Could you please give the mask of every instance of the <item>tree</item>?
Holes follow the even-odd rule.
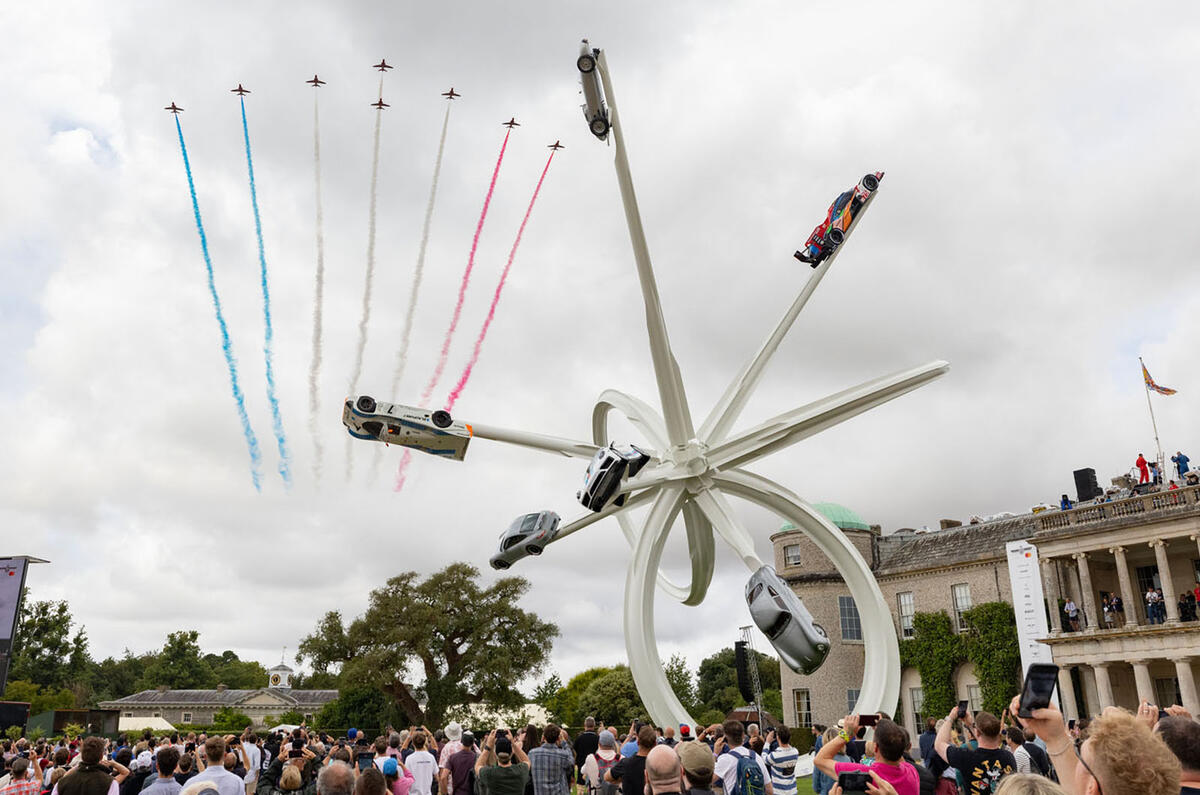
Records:
[[[245,714],[236,711],[230,707],[225,707],[214,713],[213,720],[213,727],[218,730],[235,731],[240,731],[253,723],[252,719]]]
[[[503,577],[485,590],[478,583],[479,572],[474,566],[455,562],[421,582],[416,572],[401,573],[371,592],[367,612],[346,626],[339,612],[326,613],[314,632],[301,641],[298,659],[309,660],[317,673],[338,665],[342,684],[375,687],[387,694],[413,723],[440,723],[448,708],[458,705],[480,703],[492,708],[514,708],[525,702],[515,683],[541,670],[548,658],[551,642],[559,633],[555,625],[517,607],[517,601],[529,590],[528,582],[520,577]],[[423,675],[424,707],[420,704],[418,688],[403,680],[411,667]]]
[[[578,708],[580,712],[594,717],[601,722],[620,726],[637,719],[648,720],[647,710],[641,700],[629,668],[620,664],[591,681],[579,699]]]
[[[299,725],[305,722],[305,718],[303,714],[295,710],[288,710],[283,713],[276,719],[276,723],[290,725]],[[273,725],[268,723],[268,726]]]
[[[686,658],[677,653],[672,655],[668,663],[663,667],[666,677],[674,693],[684,707],[690,712],[694,710],[697,702],[697,690],[694,678],[691,670],[688,666]]]
[[[217,683],[216,678],[208,664],[202,659],[198,642],[199,633],[194,630],[170,632],[162,649],[145,669],[137,686],[138,690],[152,689],[164,685],[170,689],[204,689],[214,687]]]
[[[744,700],[738,691],[734,648],[727,647],[702,660],[698,670],[697,686],[698,712],[717,711],[723,716],[731,710],[744,705]],[[780,690],[780,667],[777,659],[769,655],[755,651],[763,693],[764,709],[770,710],[769,704],[782,710],[782,698]]]
[[[217,684],[224,684],[231,689],[256,689],[266,686],[268,681],[268,670],[258,661],[243,661],[230,649],[219,655],[211,653],[203,655],[204,661],[212,671]]]
[[[86,634],[82,627],[71,637],[72,620],[68,601],[35,601],[25,598],[22,603],[16,634],[11,648],[10,678],[34,682],[41,687],[62,688],[86,675],[91,660],[88,654]]]
[[[324,705],[314,719],[315,728],[342,735],[350,727],[361,728],[371,736],[378,734],[380,729],[389,724],[398,726],[421,722],[409,718],[398,708],[394,699],[377,687],[367,686],[351,686],[340,689],[338,698]]]
[[[30,716],[38,715],[49,710],[74,708],[75,704],[74,692],[67,688],[41,687],[36,683],[25,680],[14,679],[7,683],[3,696],[3,700],[30,703]]]
[[[552,673],[547,679],[536,687],[533,696],[532,702],[544,707],[552,720],[556,721],[563,725],[571,725],[564,721],[561,694],[565,692],[561,679],[557,673]]]
[[[144,676],[146,669],[155,659],[155,654],[146,654],[135,657],[127,648],[120,659],[109,657],[98,663],[93,663],[91,678],[94,685],[90,699],[91,705],[124,697],[137,692],[137,686]]]

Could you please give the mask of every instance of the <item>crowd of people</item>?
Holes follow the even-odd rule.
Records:
[[[709,726],[656,727],[636,721],[625,731],[589,719],[575,739],[555,724],[516,731],[492,729],[478,736],[455,722],[434,733],[423,727],[387,731],[372,740],[356,729],[340,738],[302,728],[260,737],[248,730],[237,735],[176,734],[109,740],[95,736],[55,742],[3,741],[4,774],[0,781],[0,795],[211,795],[310,795],[796,795],[799,753],[786,726],[763,731],[735,720]],[[886,714],[848,715],[832,727],[817,726],[811,785],[814,795],[1118,795],[1200,795],[1200,723],[1178,705],[1163,711],[1144,702],[1135,714],[1113,707],[1092,721],[1067,722],[1053,705],[1017,719],[1018,697],[1001,716],[957,708],[940,721],[931,719],[916,742]]]

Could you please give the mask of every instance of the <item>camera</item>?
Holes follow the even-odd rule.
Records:
[[[865,792],[868,785],[871,781],[870,773],[863,771],[854,771],[852,772],[843,772],[838,775],[838,785],[844,792],[857,791]]]
[[[297,750],[302,749],[304,744],[302,738],[296,738],[292,740],[291,745],[292,749]]]

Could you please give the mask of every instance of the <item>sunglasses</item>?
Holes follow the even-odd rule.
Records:
[[[1084,767],[1087,772],[1096,782],[1096,789],[1098,794],[1102,795],[1101,786],[1099,780],[1081,755],[1080,746],[1076,745],[1073,742],[1072,746],[1075,754],[1080,764]]]

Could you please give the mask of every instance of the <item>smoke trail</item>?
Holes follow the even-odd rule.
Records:
[[[445,336],[435,369],[422,394],[419,405],[426,406],[444,371],[452,339],[459,321],[471,275],[480,236],[488,211],[511,132],[510,127],[505,136],[489,185],[483,206],[473,238],[467,265],[464,271],[450,325]],[[412,455],[406,451],[398,467],[395,491],[400,491],[403,487],[405,479],[405,471]]]
[[[317,420],[319,407],[318,390],[319,375],[322,362],[322,337],[324,270],[323,210],[322,202],[319,127],[319,94],[314,93],[314,156],[316,219],[316,257],[315,300],[313,314],[312,359],[309,375],[309,403],[310,413],[309,428],[314,444],[313,472],[315,481],[319,484],[321,478],[324,452],[317,426]]]
[[[382,108],[378,108],[374,129],[372,170],[370,185],[367,262],[361,314],[359,324],[359,334],[354,367],[350,381],[350,395],[355,395],[360,377],[364,359],[370,313],[370,302],[373,280],[375,260],[376,217],[377,195],[377,181],[379,161]],[[347,456],[346,475],[347,479],[353,474],[353,458],[350,454],[350,445],[352,440],[347,438]],[[383,79],[381,75],[379,87],[379,95],[381,99]]]
[[[186,173],[194,214],[194,218],[199,236],[206,269],[207,282],[222,340],[222,348],[229,373],[232,391],[237,411],[250,456],[252,481],[256,491],[261,492],[261,481],[259,469],[262,461],[257,439],[251,427],[245,407],[244,398],[239,382],[236,362],[232,350],[232,344],[215,284],[213,268],[208,249],[207,240],[202,221],[189,160],[179,119],[176,114],[177,131]]]
[[[495,292],[482,328],[474,346],[473,352],[456,385],[450,394],[446,408],[447,412],[452,410],[466,385],[479,358],[482,346],[494,317],[496,309],[524,231],[555,153],[552,150],[535,188],[526,212],[521,223]]]
[[[276,439],[279,456],[278,472],[287,487],[291,487],[290,458],[276,391],[273,360],[273,331],[267,266],[265,258],[261,219],[259,210],[245,107],[244,96],[239,96],[240,102],[249,182],[254,218],[260,268],[260,281],[263,300],[263,312],[265,329],[263,350],[264,354],[267,386],[267,396],[272,415],[272,427]]]

